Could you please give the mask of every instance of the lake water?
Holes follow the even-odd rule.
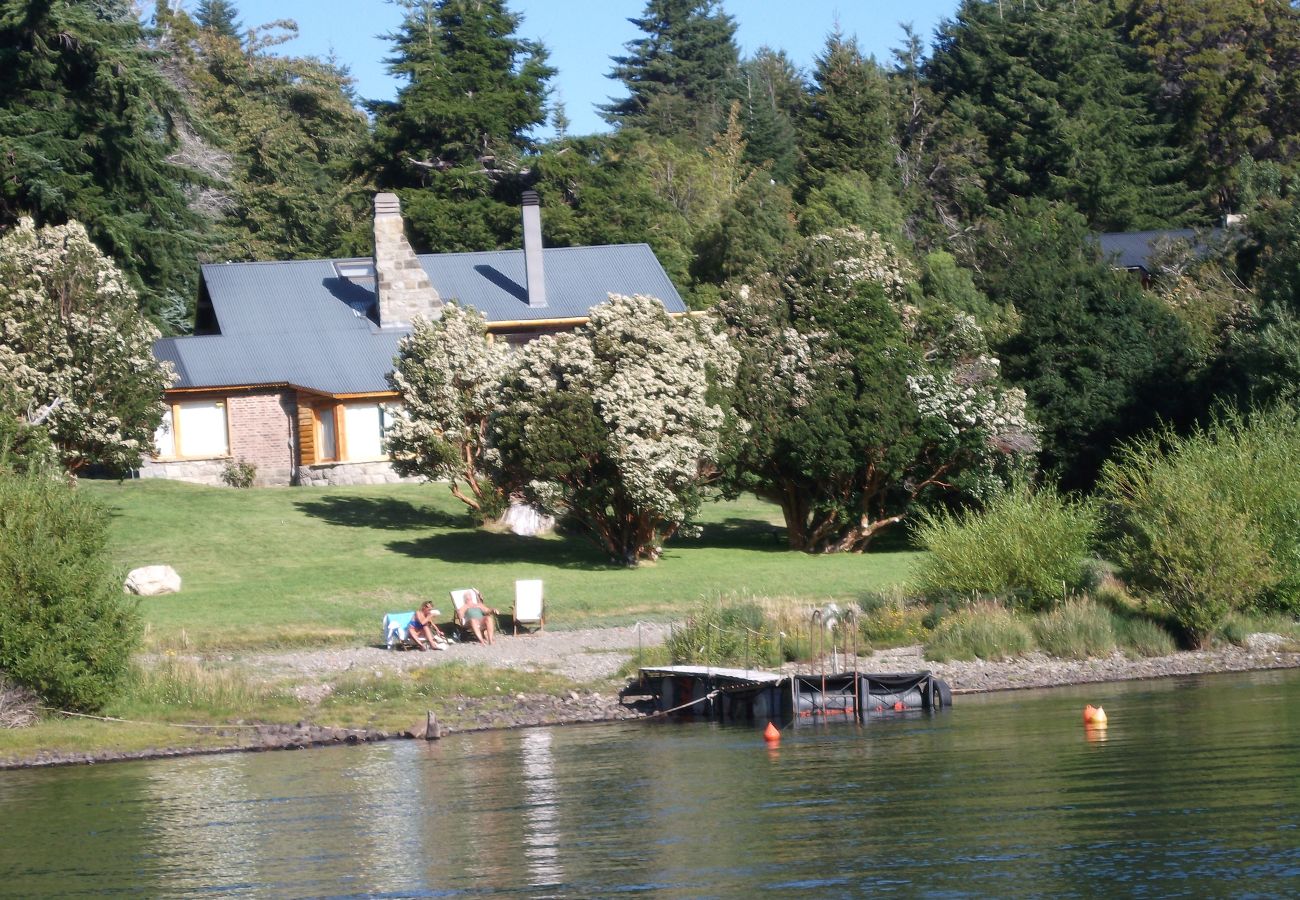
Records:
[[[955,698],[952,710],[788,731],[778,749],[768,749],[755,728],[699,723],[640,723],[499,732],[356,748],[216,756],[0,774],[0,895],[17,897],[98,895],[312,897],[603,896],[703,897],[1018,896],[1300,896],[1300,672],[1287,671]],[[1086,732],[1080,717],[1086,701],[1106,706],[1111,725],[1104,735]]]

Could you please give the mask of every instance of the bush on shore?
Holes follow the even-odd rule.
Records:
[[[1114,529],[1113,553],[1129,584],[1166,609],[1190,646],[1204,648],[1230,611],[1273,610],[1294,614],[1300,607],[1300,534],[1294,526],[1300,519],[1300,485],[1288,475],[1300,465],[1300,415],[1291,410],[1278,409],[1245,417],[1230,415],[1184,438],[1167,431],[1128,447],[1104,467],[1101,485]]]
[[[1090,548],[1098,529],[1098,515],[1089,504],[1071,502],[1049,487],[1036,490],[1019,483],[993,496],[981,511],[950,512],[943,510],[921,514],[913,531],[918,544],[930,554],[920,564],[914,583],[919,592],[930,598],[991,596],[1013,598],[1016,605],[1030,611],[1048,610],[1088,585]]]
[[[18,683],[36,692],[49,705],[67,710],[92,711],[100,709],[118,690],[142,631],[136,603],[124,597],[121,580],[106,552],[107,514],[68,485],[37,472],[19,474],[0,468],[0,670]]]
[[[1000,660],[1021,657],[1034,649],[1034,639],[1029,627],[1023,619],[1000,605],[984,602],[944,617],[924,646],[926,657],[936,661],[965,660]]]

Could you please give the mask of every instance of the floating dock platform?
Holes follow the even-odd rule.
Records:
[[[812,718],[865,720],[869,715],[918,710],[937,710],[951,706],[951,690],[945,682],[928,672],[889,674],[853,673],[786,675],[758,670],[679,665],[640,669],[640,693],[653,697],[660,714],[732,721],[795,721]]]

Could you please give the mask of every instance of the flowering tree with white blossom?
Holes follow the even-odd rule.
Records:
[[[93,463],[121,472],[139,465],[164,415],[163,392],[173,379],[170,369],[152,356],[152,345],[160,333],[140,314],[136,294],[113,263],[98,250],[79,223],[37,229],[30,218],[26,218],[0,239],[0,383],[9,406],[17,408],[26,422],[46,430],[64,469],[72,474]]]
[[[1025,415],[1023,394],[1004,386],[979,326],[972,317],[920,298],[915,269],[888,241],[854,228],[809,238],[780,268],[780,273],[744,286],[732,286],[719,308],[742,358],[735,392],[737,412],[750,425],[748,434],[732,443],[726,462],[730,489],[752,491],[782,506],[790,547],[811,552],[863,551],[881,531],[902,521],[923,493],[941,490],[979,495],[1030,459],[1037,446]]]
[[[386,434],[386,444],[396,470],[402,475],[420,475],[449,482],[451,493],[488,522],[498,517],[505,509],[505,496],[487,472],[488,422],[498,407],[500,387],[509,354],[504,344],[488,341],[485,319],[478,311],[448,303],[438,319],[430,321],[416,317],[411,334],[400,342],[394,370],[389,377],[390,385],[401,394],[402,404]]]
[[[506,481],[522,487],[531,503],[585,531],[613,560],[628,565],[658,558],[664,541],[688,526],[699,505],[701,488],[716,472],[720,438],[728,423],[729,409],[719,398],[734,380],[737,358],[725,335],[704,318],[671,317],[656,298],[611,296],[610,302],[593,309],[589,323],[572,334],[543,337],[525,346],[517,355],[503,385],[500,414],[493,421],[494,454]]]

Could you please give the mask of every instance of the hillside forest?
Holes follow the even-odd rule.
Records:
[[[833,31],[807,71],[778,47],[740,53],[735,19],[718,0],[647,0],[633,41],[607,50],[617,95],[602,111],[609,133],[571,135],[562,105],[554,101],[546,47],[519,36],[520,20],[505,0],[406,0],[387,62],[400,87],[392,100],[363,100],[338,62],[287,53],[294,22],[245,23],[231,0],[160,4],[143,18],[129,0],[0,1],[0,229],[79,223],[135,290],[142,311],[164,335],[191,327],[199,262],[368,255],[370,202],[378,190],[398,193],[417,252],[480,250],[520,246],[518,203],[524,189],[541,193],[547,246],[648,242],[691,307],[717,309],[733,337],[749,335],[737,367],[734,410],[754,427],[739,458],[719,461],[769,485],[798,477],[806,440],[848,460],[874,441],[894,485],[943,480],[947,463],[922,457],[888,429],[904,415],[884,399],[910,385],[902,356],[944,366],[943,390],[975,389],[995,369],[1001,398],[1020,391],[1024,407],[997,414],[1025,418],[1039,469],[1065,490],[1090,490],[1117,446],[1162,424],[1182,431],[1223,411],[1294,401],[1300,380],[1300,211],[1295,202],[1300,146],[1300,9],[1285,0],[965,0],[931,38],[904,27],[888,60],[865,55],[854,37]],[[772,360],[845,352],[901,361],[860,367],[800,411],[804,432],[764,420],[763,387],[784,376]],[[1117,270],[1098,248],[1098,233],[1196,228],[1193,240],[1167,242],[1143,277]],[[899,283],[830,310],[818,307],[826,273],[848,254]],[[763,341],[841,316],[840,346]],[[848,422],[839,414],[851,400],[862,415]]]

